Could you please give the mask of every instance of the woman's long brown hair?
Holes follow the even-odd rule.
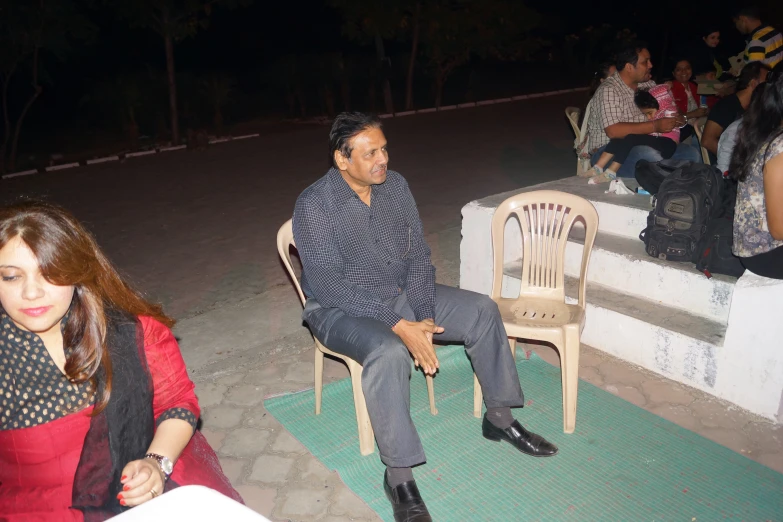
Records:
[[[151,316],[171,328],[175,322],[164,314],[160,305],[150,303],[126,283],[99,247],[93,237],[69,212],[58,206],[44,202],[30,201],[0,208],[0,249],[17,236],[29,247],[36,257],[43,277],[56,286],[75,286],[74,300],[71,305],[69,317],[63,332],[64,346],[73,348],[64,368],[69,381],[76,383],[90,381],[95,390],[98,371],[103,369],[104,381],[101,396],[96,397],[94,414],[100,413],[106,406],[111,395],[112,367],[107,344],[107,328],[106,309],[110,308],[136,316]]]

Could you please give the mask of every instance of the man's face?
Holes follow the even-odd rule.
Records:
[[[347,176],[346,181],[354,190],[385,182],[388,162],[389,157],[386,138],[380,128],[371,127],[358,134],[350,140],[351,152],[350,158],[346,158],[339,151],[335,151],[334,156],[338,169]]]
[[[748,26],[748,20],[746,16],[740,16],[734,19],[735,26],[740,33],[744,35],[749,33]]]
[[[651,78],[651,72],[653,65],[650,59],[650,52],[646,49],[642,49],[639,54],[636,66],[630,64],[626,64],[626,70],[630,69],[632,80],[638,83],[649,81]]]

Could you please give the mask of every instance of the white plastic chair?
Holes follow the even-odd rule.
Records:
[[[580,335],[585,319],[587,269],[598,226],[598,214],[590,202],[576,195],[550,190],[543,190],[518,194],[507,199],[496,210],[492,220],[493,264],[494,273],[491,297],[498,305],[510,342],[511,352],[515,355],[516,338],[535,339],[553,344],[560,354],[562,378],[564,433],[573,433],[575,428],[578,382]],[[523,249],[520,296],[512,298],[500,297],[504,271],[504,232],[506,223],[512,215],[517,217],[521,226]],[[577,304],[566,304],[565,299],[564,257],[568,236],[576,220],[583,222],[585,233]],[[478,380],[474,374],[474,416],[481,417],[483,395]]]
[[[585,118],[583,124],[582,129],[579,128],[579,118],[582,111],[576,107],[567,107],[565,110],[565,114],[570,124],[575,135],[575,150],[577,149],[585,137],[589,112],[585,114]],[[589,159],[584,159],[577,156],[577,176],[582,177],[591,167]]]
[[[697,138],[699,142],[702,157],[704,164],[709,165],[711,164],[709,155],[709,151],[701,145],[703,132],[706,122],[706,118],[700,118],[693,127]]]
[[[358,427],[360,450],[361,455],[365,456],[374,453],[374,432],[370,422],[362,387],[362,367],[359,363],[344,355],[332,351],[325,347],[314,337],[315,346],[314,377],[315,405],[315,414],[319,415],[321,410],[323,379],[324,354],[328,354],[344,361],[348,367],[351,379]],[[296,248],[293,235],[292,220],[288,219],[279,229],[277,237],[277,246],[279,254],[293,282],[302,304],[304,306],[306,299],[302,291],[300,282],[293,268],[290,251],[291,247]],[[437,415],[437,410],[435,406],[434,391],[432,376],[426,375],[431,415]]]

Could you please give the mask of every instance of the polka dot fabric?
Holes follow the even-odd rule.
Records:
[[[195,431],[197,424],[197,419],[193,412],[185,408],[173,408],[168,410],[159,416],[156,423],[158,425],[165,420],[172,419],[179,419],[188,422]]]
[[[92,404],[94,397],[94,391],[90,383],[72,384],[55,364],[38,335],[19,330],[5,313],[0,312],[0,430],[27,428],[53,421],[72,413],[80,411]],[[70,351],[66,348],[66,359]]]
[[[38,335],[19,329],[4,312],[0,312],[0,430],[9,430],[27,428],[50,422],[87,408],[94,402],[95,394],[91,383],[74,384],[59,370]],[[196,430],[198,416],[190,408],[173,406],[162,411],[157,418],[157,425],[170,418],[185,420]],[[192,393],[192,382],[190,386],[184,388],[183,393]],[[72,350],[66,348],[66,359]]]

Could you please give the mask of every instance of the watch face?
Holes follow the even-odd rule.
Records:
[[[167,458],[164,457],[160,462],[161,468],[166,474],[166,475],[170,475],[172,473],[173,469],[173,465],[171,461]]]

